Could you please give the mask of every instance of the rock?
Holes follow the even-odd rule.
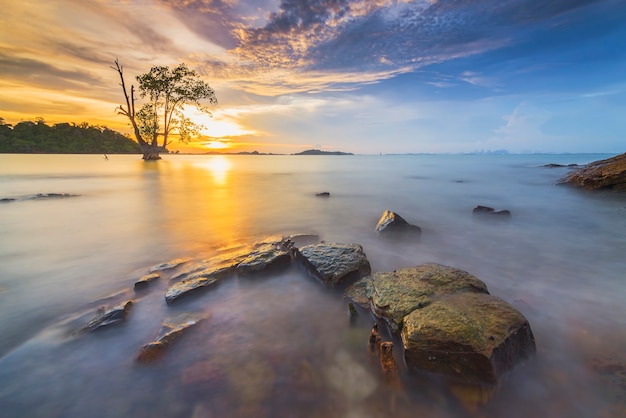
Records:
[[[558,184],[570,184],[584,189],[593,190],[605,189],[610,190],[626,190],[626,153],[607,159],[593,162],[571,173],[559,180]]]
[[[381,342],[380,345],[380,363],[382,376],[384,382],[390,383],[399,382],[399,374],[397,365],[393,355],[393,342]]]
[[[554,163],[551,163],[543,165],[543,167],[550,168],[565,168],[563,167],[573,168],[578,167],[578,164],[569,164],[567,165]]]
[[[210,286],[215,284],[220,280],[235,273],[235,266],[230,265],[223,266],[209,267],[204,270],[200,271],[173,285],[168,289],[165,295],[166,304],[170,304],[178,300],[182,297],[194,294],[201,290],[204,290]]]
[[[150,267],[149,272],[152,273],[160,271],[172,269],[190,261],[190,259],[188,258],[178,258],[173,260]]]
[[[305,246],[295,251],[296,257],[309,271],[323,282],[330,285],[336,285],[346,283],[354,278],[358,279],[371,273],[371,268],[361,245],[358,244],[324,243]]]
[[[525,317],[509,304],[489,294],[486,284],[467,272],[443,265],[431,263],[390,272],[376,273],[359,281],[346,290],[346,296],[363,306],[363,301],[368,300],[371,311],[387,322],[393,332],[401,331],[406,366],[411,370],[423,370],[455,377],[465,382],[496,383],[500,376],[536,351],[534,338],[528,322]]]
[[[388,210],[385,210],[382,215],[377,224],[375,230],[381,235],[389,236],[410,235],[418,237],[421,235],[421,227],[409,224],[406,220],[396,213]]]
[[[328,192],[319,192],[321,193],[316,193],[316,196],[319,197],[330,197],[330,193]]]
[[[402,330],[402,337],[405,353],[405,361],[409,370],[422,370],[449,375],[467,382],[495,384],[502,375],[521,361],[534,354],[536,350],[534,338],[528,322],[525,317],[510,305],[496,297],[482,293],[469,293],[465,292],[445,296],[420,309],[416,309],[404,318]]]
[[[474,208],[472,212],[474,216],[482,216],[497,217],[503,219],[507,219],[511,217],[511,212],[508,210],[501,210],[497,211],[493,208],[479,205]]]
[[[461,292],[471,292],[488,294],[487,286],[481,281],[467,272],[439,264],[431,263],[409,268],[400,269],[392,272],[378,272],[355,283],[345,291],[345,295],[359,305],[366,308],[370,308],[375,315],[385,320],[393,332],[399,332],[404,316],[431,303],[434,298],[440,295]]]
[[[151,282],[156,280],[160,278],[160,274],[158,273],[150,273],[152,274],[145,275],[140,278],[136,283],[135,281],[134,288],[136,290],[141,290],[147,288]]]
[[[133,304],[133,300],[129,300],[109,309],[101,309],[101,312],[84,327],[78,332],[92,332],[101,328],[121,323],[125,321]]]
[[[236,267],[238,273],[247,274],[261,271],[276,267],[282,267],[290,264],[291,260],[291,256],[289,251],[290,247],[290,243],[287,241],[279,241],[281,242],[268,243],[264,243],[248,254]]]
[[[154,341],[142,346],[136,358],[138,362],[151,362],[157,360],[163,355],[173,342],[177,339],[190,328],[196,325],[210,316],[203,314],[182,314],[173,318],[164,321]]]

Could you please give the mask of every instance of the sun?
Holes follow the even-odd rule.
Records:
[[[231,146],[227,143],[223,142],[219,140],[211,140],[206,142],[205,143],[204,141],[203,146],[207,148],[216,150],[228,148]]]

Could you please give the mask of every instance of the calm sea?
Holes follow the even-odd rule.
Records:
[[[626,365],[626,194],[592,193],[554,184],[571,168],[547,168],[545,163],[584,164],[609,155],[428,155],[382,156],[169,156],[158,162],[144,163],[138,156],[60,155],[0,155],[0,199],[16,199],[0,203],[0,414],[5,417],[373,417],[394,416],[575,417],[618,416],[626,410],[624,375],[611,374],[611,365]],[[257,279],[233,279],[182,304],[167,306],[162,297],[168,283],[158,283],[151,291],[138,295],[127,325],[87,335],[71,336],[73,319],[93,315],[108,295],[129,289],[152,266],[181,256],[201,260],[219,252],[272,234],[316,234],[326,242],[361,243],[375,271],[386,271],[433,261],[469,271],[486,283],[491,293],[513,304],[529,319],[537,341],[538,356],[510,372],[489,404],[477,407],[467,397],[435,376],[402,375],[404,389],[393,394],[381,387],[376,368],[367,363],[365,348],[372,318],[363,318],[351,327],[342,295],[327,289],[294,268]],[[177,342],[159,363],[141,367],[133,361],[140,347],[154,338],[164,318],[187,311],[202,312],[212,317]],[[373,230],[379,217],[388,208],[424,230],[420,242],[397,244],[380,241]],[[512,211],[509,222],[485,222],[472,218],[472,209],[479,204]],[[38,193],[76,195],[64,198],[34,198]],[[315,197],[318,192],[330,192],[330,198]]]

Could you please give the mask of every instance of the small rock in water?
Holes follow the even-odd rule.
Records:
[[[321,193],[316,193],[316,196],[319,197],[330,197],[330,193],[328,192],[319,192]]]
[[[375,229],[380,235],[392,237],[407,236],[419,237],[422,231],[420,227],[409,223],[397,213],[387,210],[385,210],[378,222]]]
[[[501,219],[507,219],[511,218],[511,212],[508,210],[500,210],[496,211],[494,208],[480,205],[474,208],[472,212],[474,216],[482,216],[497,217]]]
[[[100,308],[97,316],[93,319],[84,327],[79,332],[91,332],[104,327],[118,324],[126,320],[128,314],[133,304],[132,299],[110,309]]]
[[[150,273],[152,274],[145,275],[140,278],[136,283],[135,281],[134,288],[135,290],[139,290],[147,288],[151,282],[156,280],[160,278],[160,277],[159,273]]]

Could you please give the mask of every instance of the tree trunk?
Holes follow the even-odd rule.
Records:
[[[141,146],[141,147],[143,154],[143,160],[148,161],[157,160],[161,159],[160,155],[161,149],[160,147],[151,145],[146,143],[146,144]]]

